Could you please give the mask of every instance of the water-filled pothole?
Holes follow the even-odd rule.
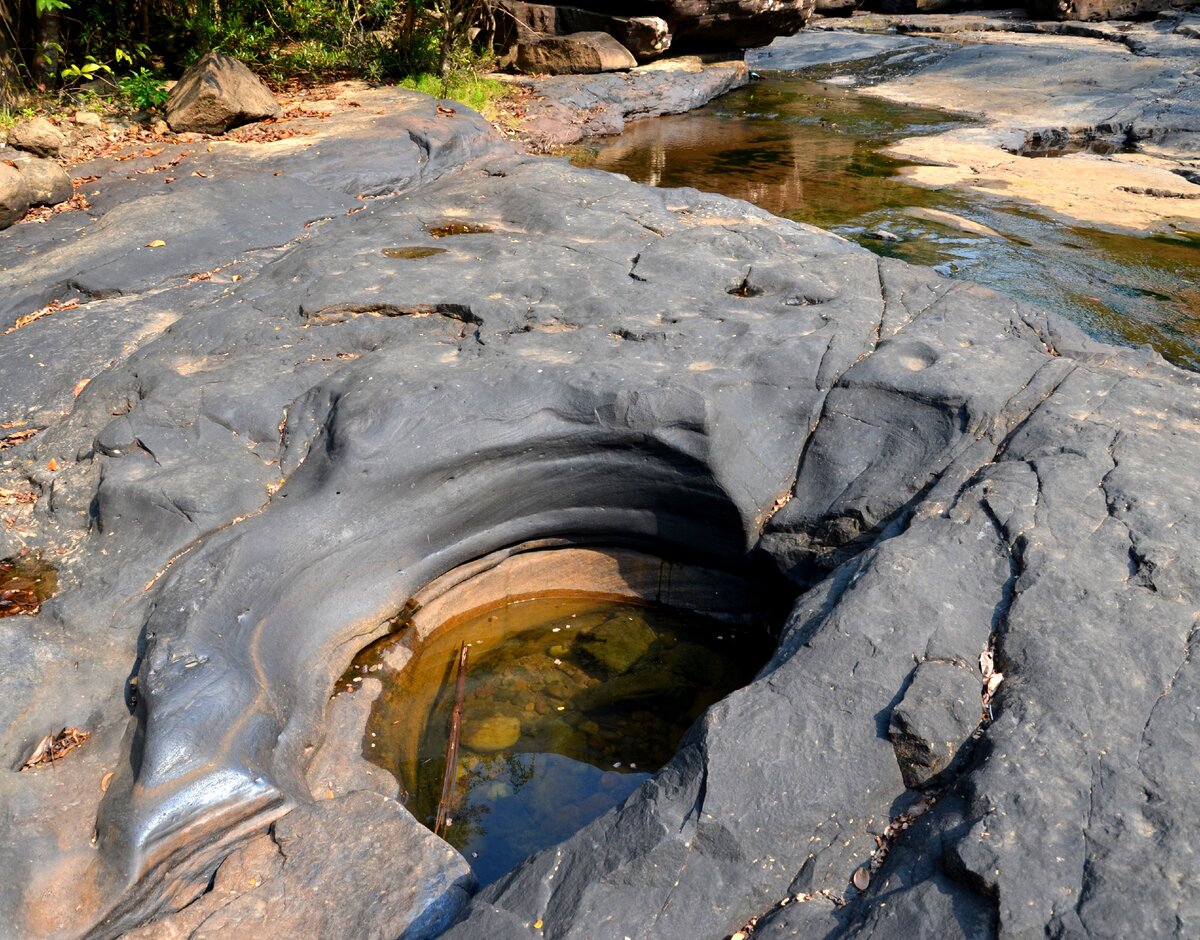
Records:
[[[50,598],[58,588],[58,577],[56,569],[47,562],[31,558],[13,558],[0,560],[0,617],[22,614],[34,614],[38,612],[43,602]]]
[[[485,886],[533,853],[557,844],[594,819],[616,807],[672,758],[689,726],[712,704],[750,681],[771,655],[774,643],[755,616],[716,617],[649,602],[643,597],[553,590],[545,594],[495,598],[434,628],[423,641],[414,639],[418,628],[407,628],[361,653],[351,670],[360,675],[372,673],[384,680],[384,691],[374,706],[364,741],[364,754],[400,779],[403,800],[416,817],[460,850]],[[456,755],[449,755],[455,711],[461,716]],[[455,768],[451,793],[444,792],[448,755]],[[465,680],[459,697],[460,655],[467,650]],[[438,826],[439,810],[448,823]]]

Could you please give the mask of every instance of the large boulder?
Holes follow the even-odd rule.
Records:
[[[607,32],[583,32],[564,36],[550,36],[538,40],[518,43],[516,54],[516,67],[525,73],[580,74],[622,70],[635,67],[638,63],[631,53]]]
[[[767,44],[777,36],[793,34],[803,27],[813,12],[815,0],[640,0],[621,0],[615,4],[596,0],[571,0],[570,4],[551,4],[559,8],[571,7],[622,17],[658,17],[665,21],[672,37],[672,49],[686,51],[721,50],[750,48]]]
[[[67,136],[45,117],[39,116],[18,124],[8,133],[8,143],[10,147],[28,152],[40,157],[56,157],[68,141]]]
[[[31,206],[49,206],[56,205],[69,199],[73,193],[71,178],[63,168],[54,160],[21,154],[16,156],[13,161],[29,189],[29,201]]]
[[[193,65],[171,91],[167,104],[167,121],[173,131],[220,134],[231,128],[278,115],[281,109],[274,97],[258,77],[239,61],[215,52],[208,52]]]
[[[29,187],[23,176],[14,166],[0,162],[0,229],[6,228],[18,221],[28,212],[31,203]]]
[[[529,3],[509,0],[503,4],[497,40],[497,47],[507,48],[519,42],[533,42],[548,36],[562,36],[580,32],[604,32],[610,34],[640,61],[651,59],[667,51],[671,43],[669,28],[665,20],[657,16],[614,16],[577,7]]]
[[[1089,21],[1116,20],[1133,20],[1152,16],[1157,13],[1184,10],[1197,7],[1197,0],[1035,0],[1030,5],[1030,14],[1034,16],[1064,20]]]

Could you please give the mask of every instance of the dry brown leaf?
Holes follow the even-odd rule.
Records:
[[[157,239],[150,242],[146,243],[145,247],[150,248],[166,247],[166,242],[161,239]]]

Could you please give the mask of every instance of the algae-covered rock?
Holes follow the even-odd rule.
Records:
[[[510,748],[519,740],[521,733],[521,722],[516,716],[492,715],[468,726],[469,730],[464,734],[463,743],[471,750],[482,753],[488,753],[500,751]]]
[[[589,635],[580,638],[576,643],[576,647],[584,656],[602,666],[614,675],[623,675],[650,650],[655,641],[655,632],[640,619],[623,618],[605,622]]]

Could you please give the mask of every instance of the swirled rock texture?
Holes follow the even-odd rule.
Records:
[[[1200,932],[1193,840],[1200,823],[1196,739],[1198,688],[1200,381],[1149,353],[1097,344],[1066,322],[1001,295],[876,256],[842,239],[716,195],[659,189],[517,153],[467,110],[441,115],[421,96],[359,90],[355,108],[293,124],[298,136],[261,146],[221,143],[185,158],[171,186],[133,161],[89,166],[100,179],[92,210],[4,232],[0,322],[9,332],[0,361],[0,422],[41,432],[4,452],[2,490],[38,497],[5,505],[2,554],[37,548],[60,565],[63,590],[34,616],[8,618],[0,637],[3,754],[14,769],[50,727],[85,726],[93,738],[53,767],[3,775],[1,930],[11,936],[114,937],[163,914],[208,905],[202,892],[244,884],[219,921],[226,930],[254,930],[256,912],[290,901],[289,919],[328,936],[435,936],[482,938],[622,936],[671,940],[726,936],[756,918],[763,935],[858,937],[1189,936]],[[696,723],[673,761],[624,804],[466,902],[468,885],[432,845],[407,842],[402,808],[377,781],[328,787],[324,750],[336,677],[418,588],[462,563],[545,538],[578,544],[626,543],[732,570],[770,564],[800,592],[767,668]],[[889,727],[902,702],[905,729],[959,745],[934,789],[909,791]],[[319,850],[343,826],[384,826],[361,853]],[[957,704],[974,684],[980,719],[968,735]],[[381,869],[393,872],[398,888],[362,901]],[[929,662],[963,680],[916,683]]]

